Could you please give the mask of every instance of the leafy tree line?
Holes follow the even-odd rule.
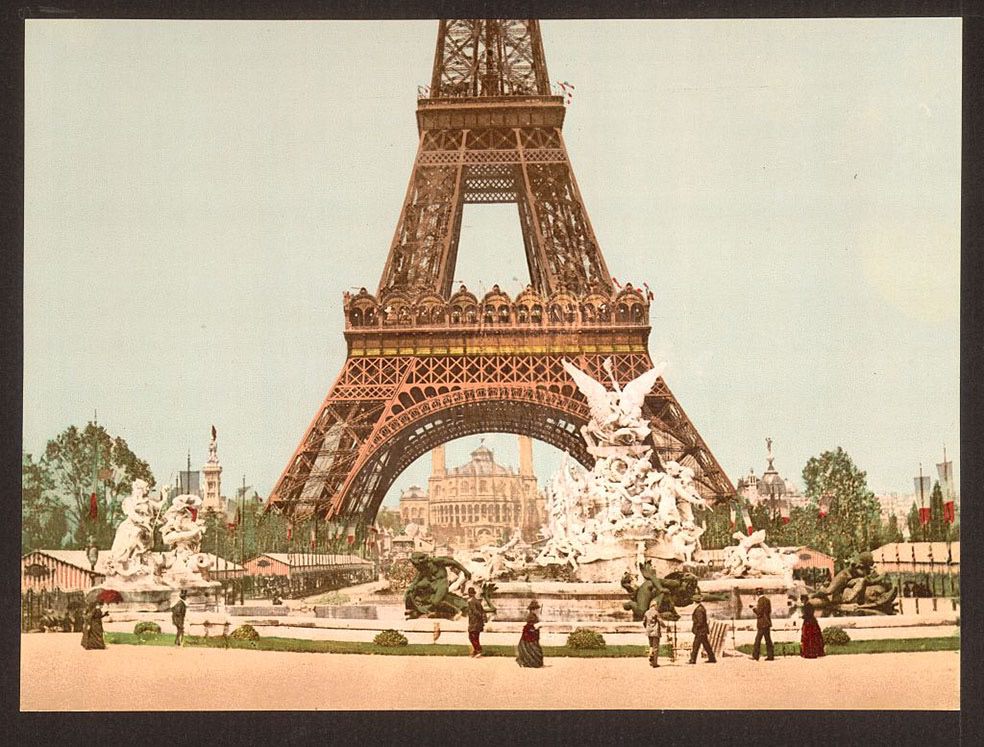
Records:
[[[843,561],[860,551],[871,550],[891,542],[901,542],[903,538],[897,517],[891,516],[887,522],[882,523],[879,503],[867,485],[865,472],[859,469],[844,450],[840,447],[809,459],[802,472],[809,504],[791,508],[788,524],[783,523],[779,515],[772,513],[767,503],[749,507],[750,518],[755,529],[767,529],[767,542],[772,546],[808,546]],[[740,514],[735,530],[730,527],[729,504],[723,503],[704,513],[705,529],[701,544],[708,549],[721,548],[734,543],[733,531],[744,531]],[[937,483],[933,491],[931,520],[924,534],[919,524],[917,508],[914,503],[908,518],[912,541],[930,541],[945,540],[948,526],[943,519],[942,493]],[[830,496],[827,515],[820,518],[820,502],[823,495]],[[949,527],[950,539],[959,538],[959,526]]]
[[[935,481],[930,497],[930,520],[925,526],[920,523],[918,505],[915,500],[909,511],[907,520],[912,541],[954,541],[959,539],[959,523],[951,525],[944,520],[943,513],[943,496],[940,483]]]
[[[92,538],[98,547],[107,548],[111,545],[116,527],[123,518],[119,501],[131,492],[133,480],[143,479],[153,488],[155,480],[148,464],[133,453],[123,438],[111,436],[103,427],[91,422],[81,429],[73,425],[48,442],[40,459],[26,452],[22,460],[22,551],[26,553],[34,549],[85,549]]]

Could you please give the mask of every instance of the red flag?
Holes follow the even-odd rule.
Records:
[[[780,516],[782,524],[785,525],[790,522],[790,506],[788,501],[784,500],[781,501],[779,506],[780,512]]]
[[[289,524],[287,528],[286,538],[288,542],[290,542],[292,538],[292,528]]]
[[[944,519],[947,523],[955,523],[955,501],[951,500],[945,502],[943,507]]]
[[[750,536],[754,532],[754,528],[747,508],[743,506],[742,509],[742,514],[746,529],[746,533]]]
[[[919,507],[918,511],[919,513],[919,517],[920,525],[924,526],[929,523],[931,515],[931,510],[929,506],[925,507]]]
[[[97,494],[93,491],[90,496],[89,509],[89,520],[96,520],[98,516]]]

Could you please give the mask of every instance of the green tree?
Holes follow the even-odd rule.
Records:
[[[22,552],[26,554],[36,549],[60,549],[68,531],[68,520],[66,514],[66,508],[51,492],[52,485],[51,478],[33,458],[31,454],[25,453],[22,462]]]
[[[840,447],[833,451],[827,451],[809,460],[803,470],[803,477],[806,487],[806,494],[811,500],[813,509],[818,512],[820,497],[826,494],[832,498],[828,515],[818,522],[817,544],[816,549],[823,551],[842,561],[861,551],[874,549],[880,539],[880,505],[866,482],[866,473],[858,468],[847,453]]]
[[[91,537],[99,547],[107,548],[111,545],[116,525],[123,519],[119,501],[131,491],[134,479],[143,479],[153,488],[155,481],[148,464],[133,453],[123,438],[111,436],[103,427],[91,422],[82,429],[72,426],[48,442],[39,466],[50,479],[52,495],[68,507],[68,516],[72,529],[71,546],[84,549]],[[90,515],[90,495],[95,491],[97,513],[93,519]]]
[[[719,549],[733,543],[731,536],[734,530],[730,529],[729,506],[729,501],[724,501],[717,504],[712,508],[701,512],[698,517],[703,519],[705,530],[701,537],[701,547],[708,549]]]
[[[947,537],[947,524],[944,519],[943,514],[943,497],[940,484],[938,481],[934,483],[930,498],[930,520],[926,528],[928,541],[945,541]]]
[[[914,501],[908,514],[907,520],[907,524],[910,534],[910,541],[920,541],[923,537],[923,531],[921,526],[918,507],[915,501]]]
[[[896,543],[904,541],[900,529],[897,515],[893,513],[889,517],[887,524],[885,540],[886,543]]]

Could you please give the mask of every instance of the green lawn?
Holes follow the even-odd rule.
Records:
[[[455,644],[410,644],[400,647],[384,647],[366,642],[335,641],[269,637],[264,637],[255,642],[229,639],[228,646],[232,648],[315,653],[366,654],[424,656],[467,656],[471,650],[469,645]],[[545,656],[590,658],[595,657],[620,658],[645,656],[648,650],[645,646],[635,645],[606,646],[602,649],[571,649],[566,646],[543,646]],[[144,645],[164,646],[173,644],[174,634],[146,634],[140,637],[132,633],[108,632],[103,635],[107,644]],[[227,645],[221,637],[185,636],[185,646],[222,648]],[[483,645],[483,656],[506,657],[516,657],[515,646]],[[661,655],[669,656],[669,646],[661,646]]]
[[[263,650],[315,653],[366,654],[416,656],[467,656],[471,650],[467,644],[411,644],[401,647],[384,647],[365,642],[334,641],[271,637],[264,637],[255,642],[229,639],[228,644],[218,637],[185,636],[185,647],[241,648]],[[826,652],[831,655],[846,654],[960,650],[959,637],[862,641],[854,641],[842,646],[827,645]],[[645,657],[648,649],[641,645],[609,645],[602,649],[572,649],[566,646],[543,646],[544,655],[548,657],[609,658]],[[132,633],[107,632],[104,637],[108,644],[172,646],[174,638],[172,634],[148,634],[140,637]],[[483,650],[484,656],[513,658],[516,654],[514,646],[484,645]],[[776,643],[776,655],[799,655],[799,643]],[[660,657],[670,657],[669,645],[662,645]],[[751,645],[738,646],[739,651],[751,653]]]
[[[828,655],[884,653],[900,653],[930,651],[941,651],[960,650],[960,638],[956,636],[944,637],[901,639],[888,639],[853,641],[843,645],[835,645],[827,644],[824,651]],[[785,643],[777,642],[775,652],[777,656],[793,655],[797,657],[800,653],[800,643]],[[740,652],[751,654],[753,645],[744,644],[737,647]]]

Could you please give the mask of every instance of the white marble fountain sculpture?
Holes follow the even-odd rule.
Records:
[[[735,578],[748,577],[779,576],[791,583],[793,567],[797,559],[795,552],[784,552],[765,544],[766,530],[758,530],[747,536],[737,531],[732,536],[738,543],[725,548],[724,575]]]
[[[552,482],[548,497],[548,541],[537,559],[538,564],[570,563],[580,580],[609,581],[617,579],[626,569],[634,569],[640,559],[660,560],[667,571],[694,557],[703,529],[694,522],[693,506],[706,506],[693,484],[694,470],[672,461],[663,462],[663,472],[652,464],[652,448],[644,443],[651,433],[649,423],[642,413],[643,402],[661,374],[662,366],[650,370],[621,388],[615,380],[609,358],[603,364],[611,379],[612,391],[565,360],[564,366],[588,401],[592,419],[580,430],[590,454],[596,458],[593,468],[582,476],[566,462]]]
[[[151,496],[147,482],[134,480],[131,495],[124,498],[121,505],[125,518],[117,528],[105,571],[105,581],[97,588],[120,592],[120,603],[137,610],[159,610],[168,608],[178,589],[186,589],[192,592],[189,603],[214,604],[219,584],[207,580],[201,573],[211,565],[210,557],[200,552],[201,539],[205,530],[204,520],[198,516],[202,498],[194,495],[177,495],[162,514],[162,509],[170,495],[166,487],[158,498]],[[158,527],[169,551],[162,555],[153,553],[154,535]]]

